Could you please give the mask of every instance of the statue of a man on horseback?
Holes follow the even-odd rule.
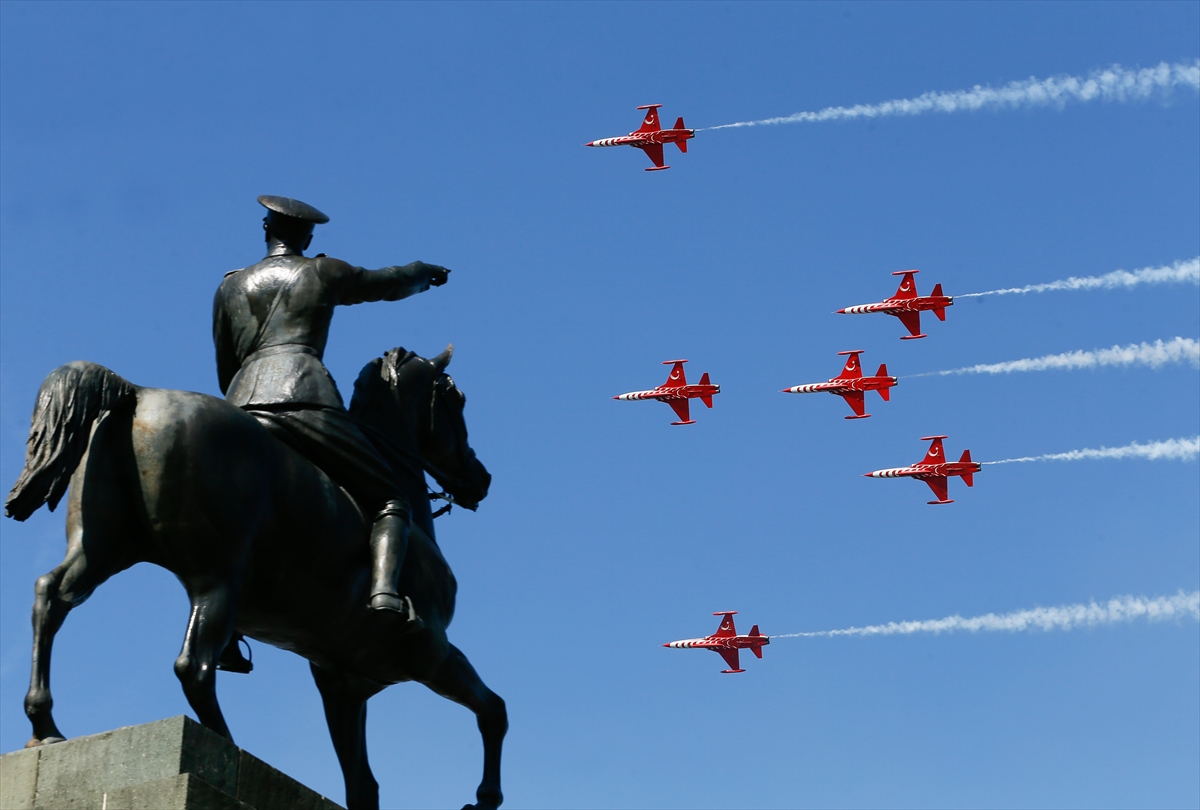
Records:
[[[28,747],[62,742],[49,689],[52,642],[68,615],[110,577],[140,562],[153,562],[178,576],[192,604],[175,672],[200,723],[232,739],[216,694],[217,666],[237,669],[236,640],[244,635],[296,653],[309,661],[346,786],[349,810],[378,810],[378,788],[366,758],[366,700],[391,684],[414,680],[475,712],[483,740],[484,768],[474,807],[492,809],[501,804],[500,756],[507,725],[506,707],[446,635],[455,607],[456,581],[435,540],[425,475],[431,475],[454,502],[473,509],[487,494],[491,478],[468,443],[463,412],[466,398],[446,373],[453,347],[429,360],[398,347],[369,362],[358,376],[348,411],[321,360],[334,307],[368,301],[397,300],[445,283],[448,270],[420,262],[370,271],[322,256],[304,258],[314,225],[328,219],[313,207],[285,198],[263,197],[268,254],[262,262],[227,275],[216,295],[213,324],[222,400],[203,394],[137,386],[100,365],[78,360],[55,369],[44,379],[35,404],[24,469],[5,502],[6,515],[21,520],[68,497],[66,556],[34,586],[32,673],[24,707],[34,729]]]
[[[220,389],[230,403],[250,412],[276,437],[310,460],[353,496],[365,513],[373,516],[371,539],[374,572],[369,605],[374,610],[398,612],[413,631],[421,626],[410,599],[397,592],[397,580],[406,553],[412,508],[395,481],[397,474],[347,413],[337,388],[322,362],[334,307],[373,301],[395,301],[446,283],[449,270],[420,262],[371,271],[322,255],[304,258],[315,225],[328,222],[329,217],[310,205],[285,197],[261,196],[257,199],[268,211],[263,224],[268,251],[259,263],[227,274],[215,295],[213,325]]]

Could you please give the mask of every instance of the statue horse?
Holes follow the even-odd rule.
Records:
[[[456,502],[473,509],[486,495],[491,478],[468,444],[463,412],[465,398],[445,372],[453,346],[431,361],[397,348],[368,364],[357,379],[350,412],[392,464],[413,508],[413,526],[400,584],[425,624],[415,633],[388,613],[368,610],[370,574],[369,523],[351,498],[321,471],[271,436],[251,415],[219,399],[198,393],[138,387],[96,363],[74,362],[50,372],[38,393],[24,470],[6,501],[6,514],[22,521],[43,504],[53,510],[68,488],[67,551],[62,563],[36,581],[31,683],[24,705],[34,731],[28,747],[63,741],[53,718],[49,676],[52,643],[69,612],[112,575],[145,560],[173,572],[187,590],[192,608],[182,648],[173,668],[200,723],[231,739],[215,690],[219,657],[237,633],[295,652],[309,661],[344,777],[349,810],[377,809],[379,789],[368,764],[365,732],[366,700],[392,683],[413,680],[475,712],[484,746],[484,770],[475,808],[495,808],[501,803],[500,758],[508,721],[504,701],[486,687],[462,652],[448,642],[446,631],[454,611],[457,582],[436,544],[424,474],[427,470]]]

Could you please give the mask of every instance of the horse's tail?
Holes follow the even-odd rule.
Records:
[[[85,361],[75,361],[53,370],[45,379],[39,391],[33,414],[24,469],[6,499],[5,514],[22,522],[45,503],[53,511],[67,488],[70,479],[88,446],[93,424],[114,408],[136,396],[136,387],[105,367]]]

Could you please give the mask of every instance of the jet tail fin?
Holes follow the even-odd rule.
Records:
[[[755,656],[760,659],[762,658],[762,645],[756,645],[751,647],[751,649]],[[751,638],[761,637],[762,636],[756,623],[752,628],[749,634]]]
[[[890,388],[888,387],[876,389],[884,401],[890,401]],[[875,376],[880,377],[886,377],[890,376],[887,370],[886,364],[881,364]]]
[[[933,310],[936,316],[939,320],[944,321],[946,316],[945,309],[941,307],[938,307]],[[942,285],[939,282],[933,289],[931,296],[934,297],[943,297]]]
[[[973,472],[962,473],[961,477],[968,487],[973,487]],[[963,453],[960,459],[960,463],[964,462],[968,463],[972,462],[969,449],[963,451]]]
[[[682,116],[677,119],[674,125],[673,129],[678,130],[686,129],[683,117]],[[682,153],[687,153],[687,142],[685,138],[684,140],[674,141]]]

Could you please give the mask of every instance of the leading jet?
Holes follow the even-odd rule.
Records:
[[[605,147],[627,145],[642,149],[655,165],[644,171],[655,171],[669,169],[670,165],[665,165],[663,145],[667,143],[675,143],[683,154],[687,152],[687,140],[694,137],[696,130],[685,128],[683,116],[679,117],[671,129],[661,130],[658,111],[662,104],[637,106],[637,110],[648,110],[641,127],[628,135],[594,140],[583,145],[590,147]]]
[[[953,499],[948,499],[948,477],[957,476],[961,477],[968,487],[973,486],[973,474],[981,471],[981,463],[971,461],[970,450],[964,450],[959,462],[949,462],[945,459],[942,441],[947,435],[921,437],[921,441],[931,441],[932,443],[923,460],[907,467],[885,469],[866,473],[864,477],[883,478],[910,477],[925,481],[939,500],[929,501],[930,505],[951,504]]]
[[[762,659],[762,647],[770,643],[769,637],[761,634],[758,625],[754,625],[748,635],[738,635],[735,628],[733,617],[738,611],[714,612],[713,616],[723,616],[717,631],[712,635],[702,638],[688,639],[670,642],[661,646],[671,648],[692,648],[709,649],[720,654],[730,668],[720,671],[724,674],[740,673],[746,671],[739,667],[739,650],[749,648],[757,658]]]
[[[782,389],[783,393],[804,393],[827,392],[841,396],[854,411],[854,415],[843,417],[847,419],[869,418],[871,414],[865,413],[865,391],[876,390],[885,401],[890,401],[890,387],[897,385],[898,377],[888,375],[886,364],[881,364],[875,376],[866,377],[862,375],[860,357],[864,350],[838,352],[838,355],[850,355],[840,375],[825,382],[804,384]]]
[[[712,397],[720,392],[720,385],[711,383],[707,371],[703,374],[698,384],[691,385],[687,383],[683,366],[688,360],[666,360],[662,364],[673,365],[672,370],[664,383],[655,389],[631,392],[615,396],[612,399],[629,401],[653,399],[665,402],[671,406],[680,420],[670,423],[674,425],[695,424],[690,418],[689,399],[699,397],[708,408],[712,408]]]
[[[945,321],[945,308],[953,304],[953,298],[944,295],[940,283],[935,286],[930,296],[921,297],[917,295],[914,277],[918,270],[895,271],[891,275],[902,275],[903,278],[895,295],[881,302],[851,306],[838,310],[839,314],[858,314],[881,312],[898,317],[911,334],[902,336],[901,340],[918,339],[928,336],[921,333],[920,318],[920,311],[932,310],[939,320]]]

